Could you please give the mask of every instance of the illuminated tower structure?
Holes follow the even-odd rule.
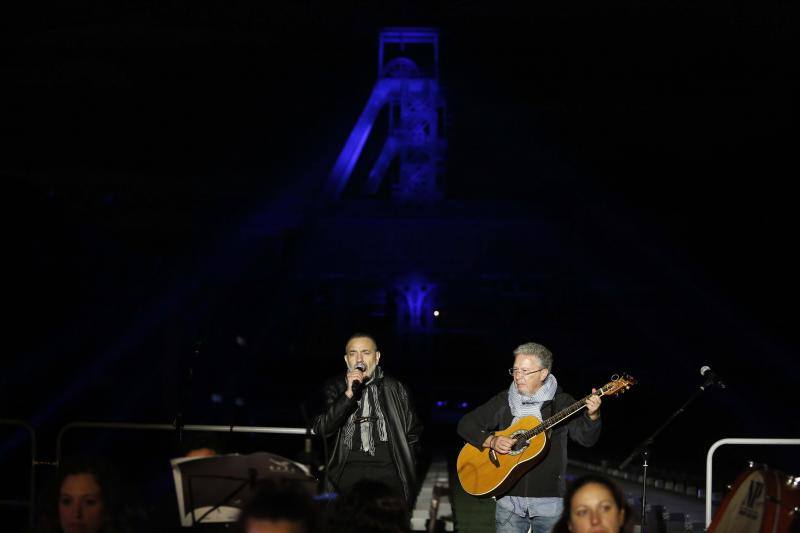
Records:
[[[379,39],[378,77],[367,104],[357,121],[330,174],[326,189],[328,201],[336,201],[345,189],[380,113],[388,106],[388,130],[382,149],[369,174],[362,192],[366,194],[376,194],[384,181],[393,162],[397,161],[397,174],[390,185],[392,198],[400,204],[431,204],[440,198],[443,154],[445,147],[441,124],[444,118],[444,105],[439,84],[439,43],[437,30],[420,28],[388,28],[381,31]]]

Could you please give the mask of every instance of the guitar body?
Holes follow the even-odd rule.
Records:
[[[545,431],[529,440],[520,450],[505,454],[496,453],[488,448],[480,449],[470,444],[466,444],[459,454],[457,461],[457,472],[461,485],[466,492],[474,496],[494,496],[505,492],[523,475],[545,457],[549,442]],[[541,424],[540,420],[532,416],[522,418],[504,430],[494,433],[498,436],[514,437]]]

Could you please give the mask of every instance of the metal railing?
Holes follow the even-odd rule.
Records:
[[[200,432],[245,433],[257,433],[291,435],[307,435],[307,428],[281,427],[239,426],[217,425],[184,425],[178,428],[173,424],[131,423],[76,422],[64,426],[58,433],[56,445],[56,458],[57,464],[61,465],[62,443],[64,435],[68,432],[75,429],[109,429],[132,430],[175,431]]]
[[[13,419],[0,419],[0,425],[15,426],[26,430],[29,436],[30,444],[30,449],[29,490],[28,501],[20,500],[0,500],[0,506],[27,506],[29,511],[29,523],[32,528],[34,524],[35,502],[35,486],[36,476],[35,471],[37,448],[35,429],[28,423],[24,421]]]
[[[706,471],[705,520],[705,526],[707,530],[712,520],[711,512],[712,504],[711,496],[712,492],[712,472],[713,456],[716,450],[724,445],[800,445],[800,439],[794,438],[725,438],[714,443],[709,449],[707,453],[706,466]]]

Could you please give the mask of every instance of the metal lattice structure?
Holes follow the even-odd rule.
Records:
[[[391,188],[393,198],[401,204],[423,204],[435,202],[441,195],[440,180],[445,143],[440,126],[444,116],[444,102],[440,91],[438,59],[439,52],[438,31],[431,29],[409,28],[382,29],[379,40],[378,78],[370,97],[336,162],[330,176],[327,189],[329,199],[337,200],[345,189],[380,112],[388,106],[389,127],[383,147],[369,174],[363,192],[367,194],[376,194],[387,176],[387,171],[396,159],[398,163],[398,174]]]

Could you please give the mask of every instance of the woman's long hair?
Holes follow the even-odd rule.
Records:
[[[620,529],[620,533],[632,533],[634,519],[632,509],[630,505],[627,501],[624,494],[618,486],[606,477],[597,475],[586,475],[575,480],[569,487],[564,499],[564,506],[562,514],[553,529],[553,533],[569,533],[569,524],[572,502],[576,492],[586,485],[594,483],[606,487],[611,494],[618,508],[624,512],[625,519]]]

